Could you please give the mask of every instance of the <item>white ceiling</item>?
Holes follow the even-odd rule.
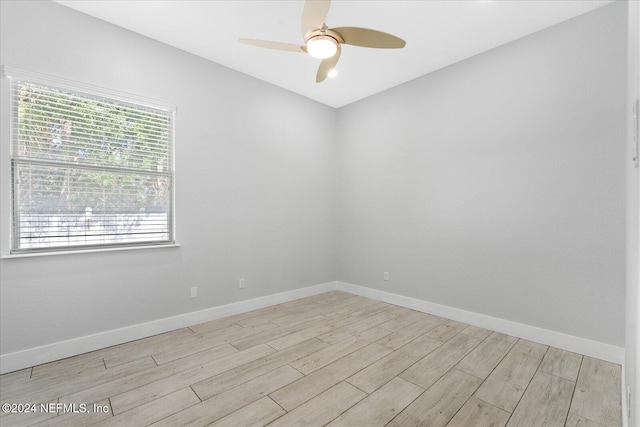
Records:
[[[144,0],[56,0],[61,4],[268,82],[337,108],[574,17],[608,4],[614,0],[408,0],[333,0],[327,19],[328,27],[351,26],[371,28],[390,33],[407,40],[406,48],[392,50],[370,49],[344,45],[338,68],[338,76],[319,84],[314,81],[319,61],[303,53],[283,52],[240,44],[238,38],[253,38],[301,44],[300,19],[304,3],[300,0],[273,1],[269,0],[238,1]]]

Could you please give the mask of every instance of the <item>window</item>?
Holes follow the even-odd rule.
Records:
[[[20,77],[20,72],[11,72],[5,69],[11,80],[11,128],[12,230],[11,253],[86,249],[109,246],[123,246],[173,243],[173,132],[175,108],[151,102],[132,101],[78,84],[27,77]]]

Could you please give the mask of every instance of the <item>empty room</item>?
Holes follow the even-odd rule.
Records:
[[[100,1],[0,0],[0,425],[5,426],[491,426],[638,426],[639,187],[640,2],[619,0],[406,0]]]

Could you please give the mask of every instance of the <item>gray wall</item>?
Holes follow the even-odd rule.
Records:
[[[0,260],[0,300],[1,348],[3,354],[183,313],[335,280],[335,202],[335,151],[333,141],[336,110],[50,2],[1,2],[1,64],[53,75],[177,104],[176,126],[176,236],[181,248],[173,248]],[[7,220],[8,170],[3,169],[2,203],[3,225]],[[2,111],[2,153],[6,156],[9,140],[6,111]],[[198,285],[199,297],[190,300],[189,287]],[[238,278],[246,277],[246,289],[238,290]],[[4,78],[2,107],[8,105]]]
[[[337,272],[340,280],[615,345],[624,346],[625,244],[625,163],[626,4],[619,2],[472,58],[341,109],[338,118],[338,234]],[[390,282],[383,282],[383,271],[389,272]]]
[[[640,407],[640,396],[637,390],[637,372],[639,364],[638,346],[640,330],[638,323],[638,304],[640,277],[640,172],[631,161],[631,155],[634,151],[633,103],[640,98],[640,2],[628,2],[629,19],[628,50],[628,74],[627,127],[627,232],[627,262],[626,309],[625,372],[626,385],[631,392],[631,399],[629,399],[631,417],[628,426],[634,426],[638,424],[638,416],[637,412]]]

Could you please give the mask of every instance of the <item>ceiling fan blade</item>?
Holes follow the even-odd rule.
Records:
[[[301,26],[302,36],[304,37],[309,31],[322,28],[325,22],[329,9],[331,1],[329,0],[306,0],[302,13]]]
[[[238,41],[247,44],[264,48],[287,51],[306,53],[306,46],[302,46],[293,44],[277,42],[261,40],[240,38]]]
[[[329,73],[336,65],[340,57],[341,53],[341,47],[338,45],[337,51],[335,55],[329,58],[324,59],[321,63],[318,70],[316,78],[316,83],[320,83],[326,79]]]
[[[339,34],[344,40],[344,44],[373,48],[402,48],[407,44],[404,40],[390,34],[375,30],[355,27],[340,27],[330,29]]]

